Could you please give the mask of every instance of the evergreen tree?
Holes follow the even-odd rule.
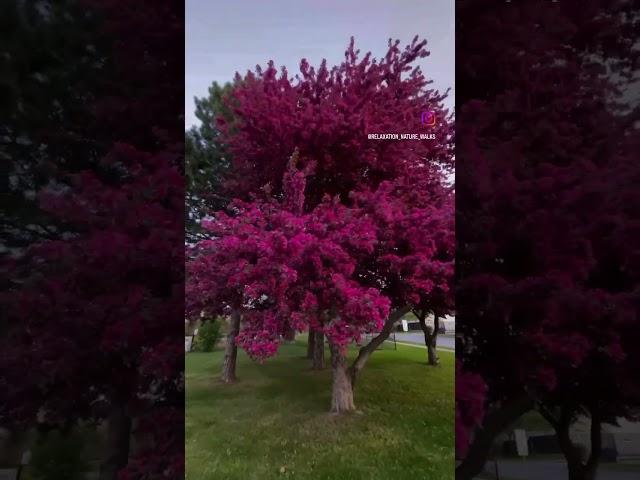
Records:
[[[193,126],[185,132],[185,178],[186,182],[185,203],[185,216],[186,240],[191,243],[206,237],[206,232],[200,227],[200,222],[209,212],[224,208],[228,200],[223,190],[223,182],[225,174],[229,167],[229,158],[225,153],[219,140],[219,132],[216,126],[216,115],[229,120],[231,116],[230,109],[223,104],[222,99],[231,89],[231,84],[220,85],[215,82],[209,88],[208,96],[200,98],[194,98],[196,107],[195,114],[200,122],[199,126]]]

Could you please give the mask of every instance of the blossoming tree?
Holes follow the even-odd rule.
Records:
[[[430,82],[414,64],[417,59],[427,56],[426,43],[416,38],[402,50],[398,41],[390,41],[387,53],[382,59],[373,59],[370,54],[360,57],[352,39],[341,64],[330,69],[324,61],[316,71],[303,58],[298,76],[290,79],[285,69],[279,74],[271,61],[266,69],[259,68],[243,77],[237,75],[234,89],[226,98],[227,107],[234,115],[219,119],[220,140],[233,159],[226,185],[227,195],[247,201],[253,198],[282,198],[289,156],[297,149],[299,168],[306,172],[304,198],[298,208],[300,212],[310,212],[319,205],[327,194],[346,207],[354,206],[358,197],[362,203],[367,195],[382,195],[381,185],[387,182],[386,190],[395,189],[393,202],[411,204],[416,196],[439,198],[448,195],[451,206],[452,190],[446,186],[445,174],[453,168],[453,130],[451,118],[441,104],[445,95],[428,88]],[[394,321],[407,312],[406,295],[396,282],[383,279],[395,267],[397,275],[401,273],[400,264],[388,258],[383,270],[372,269],[378,261],[364,260],[357,266],[373,288],[386,288],[393,299],[391,322],[383,328],[384,335],[375,341],[379,344],[387,338]],[[435,134],[435,141],[370,141],[367,134],[402,128],[412,132],[422,128],[422,113],[426,110],[434,111],[437,121],[428,131]],[[410,236],[421,239],[425,236],[418,223],[409,221],[394,230],[396,239],[384,238],[385,249],[396,242],[396,248]],[[322,366],[323,334],[311,328],[309,339],[320,347],[308,350],[316,366]],[[365,362],[375,345],[362,354]],[[404,187],[404,201],[398,195]]]
[[[47,10],[28,2],[20,5],[18,17],[30,20],[26,27],[16,23],[16,39],[37,46],[35,57],[56,59],[42,63],[41,78],[52,80],[60,94],[36,82],[35,96],[16,96],[16,109],[7,128],[24,139],[24,152],[9,156],[14,164],[6,166],[20,177],[16,193],[37,201],[38,217],[16,210],[15,219],[44,234],[41,238],[21,236],[26,242],[13,252],[3,252],[0,264],[3,279],[0,297],[4,334],[0,348],[0,424],[12,430],[72,428],[80,422],[104,422],[107,437],[97,451],[101,453],[100,479],[178,478],[183,475],[184,446],[183,333],[184,232],[183,121],[179,114],[183,104],[174,80],[183,70],[183,6],[172,1],[144,2],[134,5],[108,0],[80,2],[57,2]],[[36,65],[27,55],[29,48],[16,57],[17,64]],[[21,80],[26,93],[33,85]]]
[[[459,75],[465,86],[458,122],[458,209],[458,330],[463,348],[457,350],[462,361],[457,391],[457,446],[462,460],[455,475],[469,480],[479,475],[495,437],[523,414],[535,408],[550,422],[567,462],[569,479],[594,479],[602,449],[601,424],[615,422],[616,417],[632,417],[639,404],[637,375],[629,375],[639,362],[633,340],[638,338],[637,294],[638,290],[637,235],[638,215],[637,166],[632,159],[637,148],[637,111],[624,104],[638,56],[631,41],[639,25],[627,2],[594,2],[580,12],[565,4],[543,9],[533,1],[516,5],[464,6],[458,19],[474,32],[459,47],[469,54]],[[591,432],[586,455],[569,435],[569,429],[580,415],[589,418]]]
[[[331,409],[335,412],[354,410],[353,387],[356,378],[374,349],[385,339],[399,312],[404,312],[436,288],[446,289],[452,272],[451,258],[439,258],[442,249],[452,246],[451,212],[446,203],[449,197],[443,189],[439,202],[433,195],[425,195],[433,201],[425,205],[407,202],[407,180],[382,183],[376,191],[353,193],[351,206],[342,205],[338,197],[327,196],[312,211],[304,212],[306,178],[311,172],[298,170],[296,152],[283,181],[283,198],[249,202],[238,201],[232,206],[233,215],[219,213],[204,225],[212,233],[212,239],[200,242],[190,253],[187,269],[188,286],[187,293],[191,312],[230,313],[244,319],[241,331],[239,323],[234,325],[234,341],[254,358],[261,360],[275,354],[281,339],[289,330],[313,330],[327,337],[330,346],[333,377]],[[363,334],[380,334],[372,343],[364,347],[353,364],[347,367],[345,351],[350,342],[359,342]],[[234,380],[233,361],[226,359],[222,377],[224,381]],[[397,315],[388,315],[393,307]]]

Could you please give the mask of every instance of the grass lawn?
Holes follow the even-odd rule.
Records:
[[[519,428],[524,429],[528,431],[548,431],[550,434],[553,433],[553,429],[547,421],[539,412],[533,410],[524,414],[524,415],[514,422],[510,429],[514,429]]]
[[[449,352],[440,352],[441,366],[433,368],[426,365],[426,350],[398,345],[398,350],[387,349],[374,352],[355,387],[355,402],[360,413],[338,416],[329,414],[331,368],[318,372],[309,370],[309,361],[303,358],[307,343],[302,339],[293,344],[283,346],[278,356],[261,365],[253,362],[241,351],[237,372],[239,379],[237,384],[226,386],[217,382],[222,359],[222,350],[211,353],[190,353],[186,355],[186,479],[191,480],[262,480],[292,478],[317,480],[440,480],[454,477],[454,355]]]

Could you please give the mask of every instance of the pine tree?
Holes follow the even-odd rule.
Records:
[[[196,107],[195,114],[200,122],[199,126],[193,126],[185,132],[185,218],[186,240],[191,243],[207,237],[200,225],[201,220],[207,216],[208,212],[221,209],[228,203],[228,199],[223,190],[223,183],[224,177],[229,167],[229,157],[225,153],[219,139],[219,132],[216,126],[216,116],[231,118],[231,112],[222,102],[223,97],[232,89],[231,84],[220,85],[215,82],[209,88],[209,96],[194,99]]]

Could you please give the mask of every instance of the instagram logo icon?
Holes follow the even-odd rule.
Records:
[[[434,111],[423,111],[421,115],[421,121],[423,126],[435,126],[436,120],[436,116]]]

